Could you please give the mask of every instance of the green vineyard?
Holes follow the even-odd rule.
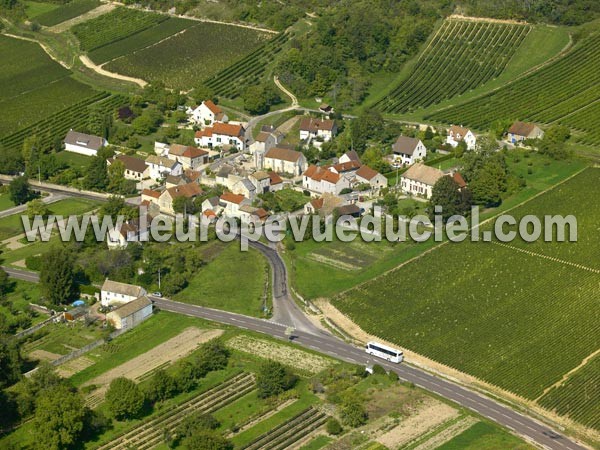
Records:
[[[168,19],[166,15],[138,11],[126,8],[118,8],[108,13],[74,26],[72,31],[80,41],[81,48],[86,51],[91,51],[120,40],[154,26]]]
[[[100,0],[74,0],[67,3],[62,4],[57,8],[35,17],[35,20],[42,25],[47,26],[53,26],[81,15],[101,5]]]
[[[106,93],[98,93],[79,102],[55,114],[28,127],[22,129],[12,134],[0,139],[0,143],[6,149],[17,149],[21,148],[25,138],[31,136],[37,136],[40,140],[44,150],[52,148],[56,139],[62,139],[70,129],[74,129],[87,127],[92,117],[101,117],[102,115],[111,113],[119,107],[124,105],[127,101],[127,97],[120,95],[113,95]]]
[[[600,33],[596,33],[576,45],[568,54],[554,62],[502,88],[460,105],[442,110],[426,116],[426,119],[447,123],[460,123],[483,131],[497,120],[527,120],[547,124],[555,122],[567,124],[577,130],[583,131],[583,135],[578,138],[581,143],[596,144],[600,143],[597,124],[600,120],[600,108],[596,107],[600,96]]]
[[[535,399],[598,348],[598,319],[591,311],[596,311],[600,274],[596,271],[570,264],[569,248],[573,244],[556,242],[536,249],[542,256],[523,252],[513,243],[508,247],[491,243],[448,243],[414,261],[346,292],[333,300],[334,304],[365,330],[384,339],[530,399]],[[587,196],[593,198],[598,192],[598,169],[588,169],[565,183],[527,203],[527,210],[534,212],[545,210],[546,215],[555,210],[546,208],[553,196],[579,202]],[[580,234],[595,233],[597,222],[585,221]],[[584,243],[589,248],[589,254],[597,254],[598,239],[588,238]],[[573,194],[583,186],[595,186],[592,191],[582,191],[582,195]],[[560,256],[566,261],[551,259]]]
[[[259,84],[267,72],[267,68],[281,50],[290,37],[289,33],[281,33],[240,60],[206,80],[205,84],[210,88],[218,95],[230,98],[235,98],[241,95],[248,86]]]
[[[600,430],[600,411],[598,407],[598,401],[600,398],[600,357],[596,356],[584,366],[571,375],[565,382],[550,390],[537,402],[549,410],[553,410],[558,414],[567,416],[573,420],[590,427],[596,430]]]
[[[519,46],[530,31],[530,27],[525,25],[455,20],[447,20],[433,38],[406,79],[373,106],[384,113],[404,113],[429,106],[473,89],[500,75]]]

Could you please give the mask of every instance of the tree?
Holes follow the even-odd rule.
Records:
[[[44,256],[40,273],[40,288],[46,300],[54,305],[58,305],[70,302],[76,295],[77,291],[75,283],[74,264],[72,256],[68,249],[61,246],[50,249]]]
[[[480,205],[489,206],[496,206],[500,204],[502,200],[502,194],[506,191],[507,185],[507,172],[501,161],[496,158],[486,161],[480,169],[476,171],[469,185],[473,198],[473,202]]]
[[[193,97],[196,103],[200,104],[204,101],[209,99],[216,100],[214,95],[214,91],[203,84],[200,84],[193,89]]]
[[[77,392],[62,383],[51,390],[43,391],[36,401],[36,412],[34,420],[34,433],[36,446],[41,449],[63,449],[72,446],[78,439],[84,426],[85,411],[83,401]]]
[[[297,383],[297,376],[292,373],[284,366],[280,362],[270,360],[263,363],[258,370],[256,384],[259,398],[266,398],[278,395],[292,388]]]
[[[457,182],[451,176],[442,176],[435,184],[432,189],[432,195],[429,204],[429,217],[433,222],[435,214],[435,206],[441,206],[442,210],[441,214],[444,224],[451,215],[466,215],[470,208],[470,197],[466,190],[461,190]]]
[[[569,128],[563,125],[553,125],[546,130],[544,136],[537,144],[538,151],[541,153],[546,154],[552,158],[558,160],[566,159],[571,156],[572,152],[567,148],[566,143],[570,136],[570,132]]]
[[[15,178],[10,182],[9,187],[9,197],[12,202],[17,205],[25,204],[35,196],[33,192],[30,187],[28,180],[25,176],[20,176]]]
[[[197,432],[205,430],[214,430],[221,426],[219,422],[213,415],[197,411],[185,417],[185,418],[177,428],[177,434],[183,437],[187,437],[192,435]]]
[[[29,218],[32,219],[36,216],[47,217],[50,213],[50,211],[46,204],[40,199],[32,199],[27,204],[27,208],[26,213]]]
[[[101,191],[106,189],[109,184],[109,176],[108,176],[106,159],[99,155],[93,157],[88,167],[86,175],[83,182],[85,188]]]
[[[110,384],[105,397],[109,410],[113,416],[119,420],[134,418],[139,416],[144,406],[144,395],[135,382],[124,377],[120,377],[113,380]]]
[[[22,361],[17,342],[11,335],[0,335],[0,389],[13,384],[20,379],[21,373],[21,367]]]
[[[185,438],[183,442],[186,449],[191,450],[233,450],[233,444],[226,438],[213,431],[207,430],[202,430],[192,434],[191,436]]]
[[[159,370],[153,375],[146,391],[146,395],[149,400],[153,402],[166,400],[172,396],[176,392],[177,388],[176,381],[165,370]]]
[[[125,166],[123,162],[119,160],[114,160],[110,166],[108,166],[108,179],[109,181],[108,186],[108,190],[112,192],[120,192],[124,183],[126,182],[125,175]]]
[[[14,285],[14,282],[10,280],[8,275],[4,269],[0,267],[0,300],[1,300],[10,292]]]

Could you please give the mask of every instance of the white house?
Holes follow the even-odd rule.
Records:
[[[438,180],[446,174],[437,168],[427,166],[421,163],[419,163],[412,166],[405,172],[401,175],[400,184],[402,191],[408,194],[421,196],[427,198],[431,198],[433,187]]]
[[[271,179],[270,175],[266,172],[262,171],[258,171],[249,175],[248,178],[256,188],[256,193],[261,194],[270,191]]]
[[[379,192],[383,188],[387,187],[388,183],[388,179],[384,176],[378,172],[363,164],[354,174],[356,184],[369,184],[372,192]]]
[[[149,167],[149,174],[150,178],[157,180],[165,178],[169,175],[180,176],[183,172],[183,167],[181,163],[164,156],[151,155],[146,158],[145,162]]]
[[[269,151],[265,153],[264,158],[263,167],[275,171],[275,172],[289,174],[293,176],[299,176],[306,168],[306,159],[303,153],[293,150],[275,147],[270,149]]]
[[[146,290],[139,286],[113,281],[106,279],[101,288],[101,302],[102,306],[108,306],[128,303],[139,297],[147,294]]]
[[[263,153],[268,151],[272,148],[277,146],[281,142],[283,138],[282,134],[276,131],[261,131],[256,137],[253,143],[249,146],[249,150],[252,155],[258,151]]]
[[[403,136],[399,136],[396,141],[392,146],[394,162],[397,164],[408,165],[414,164],[415,162],[423,160],[426,156],[426,148],[420,139]]]
[[[129,180],[140,181],[144,179],[149,177],[150,172],[149,167],[143,159],[121,154],[107,160],[107,166],[111,166],[115,161],[120,161],[124,166],[124,177]]]
[[[303,188],[316,193],[322,194],[327,193],[337,195],[339,195],[343,189],[351,188],[351,179],[345,175],[334,172],[330,167],[319,167],[312,164],[302,175],[302,184]]]
[[[205,150],[196,147],[177,144],[172,144],[169,149],[167,155],[168,158],[181,163],[184,169],[196,170],[201,166],[208,163],[209,153]]]
[[[223,208],[223,213],[228,216],[235,217],[240,217],[240,207],[244,205],[250,205],[251,201],[242,195],[236,194],[229,192],[224,192],[220,197],[220,204]]]
[[[134,300],[110,312],[106,315],[107,321],[113,325],[115,329],[131,329],[152,315],[153,305],[151,301],[144,294]]]
[[[96,156],[98,151],[109,143],[104,138],[75,131],[71,129],[67,134],[64,140],[65,146],[65,150],[68,151],[89,156]]]
[[[301,140],[311,140],[315,138],[319,139],[325,142],[330,141],[337,133],[338,128],[335,121],[327,119],[305,118],[301,120],[299,132]]]
[[[245,151],[245,129],[240,125],[225,123],[215,122],[213,126],[206,128],[195,133],[195,143],[200,146],[209,148],[224,147],[228,146],[233,147],[240,151]]]
[[[140,242],[148,240],[148,230],[141,230],[139,226],[139,219],[132,219],[134,220],[129,220],[121,224],[121,226],[115,226],[108,230],[107,237],[107,245],[109,249],[122,249],[127,247],[130,242]]]
[[[229,122],[228,116],[224,113],[220,107],[216,105],[213,101],[209,100],[204,100],[198,107],[192,111],[191,116],[191,120],[196,123],[202,125],[212,125],[216,122]]]
[[[161,211],[171,215],[176,213],[173,207],[173,202],[176,198],[183,197],[188,199],[192,199],[204,193],[197,183],[188,183],[188,184],[173,186],[163,191],[158,199],[158,204]]]
[[[448,131],[446,142],[453,147],[457,147],[460,142],[465,142],[468,150],[474,150],[476,146],[476,137],[470,129],[460,126],[452,125]]]
[[[255,197],[257,193],[256,187],[249,178],[243,178],[237,182],[232,186],[231,191],[235,194],[242,195],[252,201]]]
[[[342,164],[347,163],[352,161],[356,162],[361,163],[360,157],[359,156],[356,151],[352,150],[350,150],[344,154],[340,157],[338,162]]]
[[[512,143],[522,142],[527,139],[539,139],[543,138],[544,134],[543,130],[540,127],[533,123],[529,123],[517,121],[509,128],[508,133],[508,141]]]
[[[283,189],[284,185],[283,180],[276,172],[271,171],[269,172],[268,172],[270,180],[270,191],[273,192]]]

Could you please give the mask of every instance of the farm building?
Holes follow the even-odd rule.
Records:
[[[401,175],[400,183],[402,191],[408,194],[421,196],[427,198],[431,197],[433,187],[438,180],[445,175],[441,170],[419,163],[410,167],[406,172]]]
[[[297,151],[284,148],[280,148],[274,147],[264,154],[264,160],[261,168],[269,168],[275,172],[289,174],[293,176],[299,176],[306,168],[306,159],[303,153]]]
[[[508,138],[509,142],[514,143],[521,142],[527,139],[541,139],[545,133],[536,124],[517,121],[509,128],[508,133]]]
[[[91,135],[70,130],[67,134],[64,141],[65,145],[65,150],[68,151],[89,156],[96,156],[98,151],[109,143],[102,137]]]
[[[181,163],[164,156],[151,155],[146,158],[146,163],[149,167],[149,176],[153,179],[158,180],[170,175],[178,176],[183,173],[183,167]]]
[[[200,149],[196,147],[177,144],[171,144],[167,156],[169,159],[180,162],[184,169],[188,169],[195,170],[208,162],[209,157],[209,153],[205,150]]]
[[[104,306],[109,306],[117,304],[124,304],[132,301],[141,296],[146,295],[146,290],[140,286],[118,282],[106,279],[101,288],[101,304]]]
[[[153,307],[152,302],[144,295],[108,313],[106,317],[109,323],[110,323],[117,329],[131,329],[152,315]]]
[[[418,161],[423,160],[426,156],[426,148],[421,140],[405,136],[399,136],[396,141],[392,146],[394,163],[398,164],[407,165],[411,165]]]
[[[249,146],[249,150],[251,154],[255,154],[257,152],[267,152],[272,148],[277,146],[281,142],[283,138],[283,134],[277,131],[273,130],[274,131],[261,131],[256,137],[253,143]]]
[[[457,147],[460,142],[464,142],[466,145],[468,150],[474,150],[476,145],[476,138],[470,129],[460,126],[452,125],[448,131],[446,142],[453,147]]]
[[[387,187],[388,183],[387,178],[375,170],[363,164],[354,174],[355,178],[355,184],[368,184],[373,192],[379,192],[380,189]]]
[[[233,147],[240,151],[245,151],[245,140],[244,136],[245,132],[244,128],[240,125],[220,123],[216,121],[212,127],[207,127],[203,130],[200,130],[195,133],[195,143],[200,146],[209,148],[224,147],[228,146]]]
[[[208,126],[212,125],[216,122],[228,122],[228,116],[224,113],[220,107],[215,104],[212,100],[205,100],[195,109],[191,113],[191,120],[198,124]]]

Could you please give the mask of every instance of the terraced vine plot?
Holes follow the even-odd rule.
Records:
[[[596,356],[583,367],[578,370],[563,383],[552,389],[538,401],[542,406],[559,414],[564,415],[578,422],[596,430],[600,430],[600,411],[598,407],[598,400],[600,397],[600,357]]]
[[[170,17],[168,19],[157,24],[151,27],[120,40],[103,46],[93,51],[89,52],[88,56],[97,64],[101,64],[116,58],[138,51],[169,37],[197,23],[196,21]]]
[[[119,107],[124,105],[127,101],[127,97],[119,95],[111,95],[107,93],[97,93],[86,98],[66,108],[43,120],[37,122],[14,133],[0,139],[0,143],[7,149],[21,148],[25,138],[29,136],[39,136],[44,150],[52,148],[56,139],[62,139],[70,129],[84,128],[93,120],[106,114],[110,114]]]
[[[101,446],[97,450],[126,450],[132,448],[143,450],[153,448],[162,442],[165,430],[173,432],[177,426],[190,413],[199,411],[205,413],[210,413],[230,404],[252,391],[254,387],[254,377],[247,373],[242,373],[191,399],[181,404],[166,410],[156,417],[143,423],[108,443]]]
[[[107,70],[152,81],[161,80],[168,86],[177,89],[189,89],[201,80],[209,77],[259,46],[270,34],[246,28],[220,24],[199,22],[176,35],[157,44],[139,51],[135,53],[118,58],[106,65]]]
[[[280,425],[258,437],[248,444],[242,447],[241,450],[283,450],[291,446],[324,424],[327,419],[327,415],[313,407],[309,407]]]
[[[475,88],[489,80],[499,76],[531,28],[525,25],[455,20],[447,20],[433,38],[406,79],[375,104],[375,108],[387,113],[403,113],[432,105]]]
[[[281,50],[290,37],[289,33],[281,33],[240,60],[228,67],[215,74],[206,80],[205,84],[212,89],[218,95],[230,98],[235,98],[241,95],[248,86],[259,84],[263,79],[267,72],[269,66],[273,61],[275,57]]]
[[[552,63],[500,89],[457,106],[448,108],[426,116],[426,119],[449,123],[460,123],[481,130],[489,128],[491,124],[498,120],[529,120],[542,123],[549,123],[554,121],[572,123],[573,119],[569,114],[580,110],[583,117],[575,116],[589,121],[600,122],[600,109],[591,106],[588,112],[585,107],[596,103],[600,98],[600,32],[588,37],[578,44],[566,55]],[[591,125],[582,126],[582,130],[586,131]],[[589,139],[594,143],[596,139],[593,135]]]
[[[74,26],[71,30],[79,40],[81,48],[86,51],[91,51],[120,40],[154,26],[168,19],[167,15],[139,11],[122,7],[119,7],[108,13],[78,24]]]

